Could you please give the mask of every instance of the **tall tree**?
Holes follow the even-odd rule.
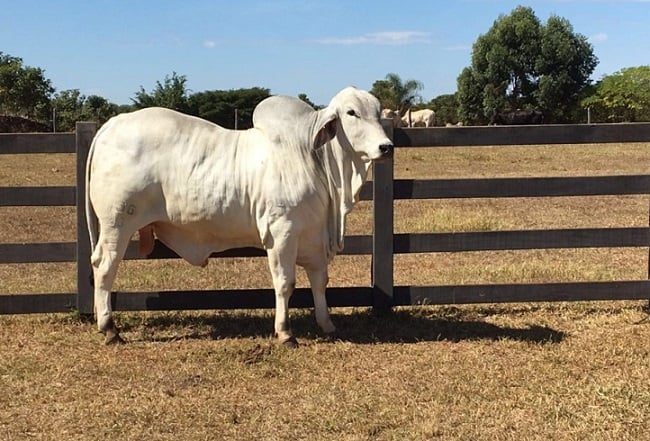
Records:
[[[271,95],[269,89],[256,87],[251,89],[219,90],[207,91],[196,93],[190,96],[188,100],[188,105],[190,109],[190,113],[213,122],[227,128],[235,128],[235,108],[237,115],[237,128],[241,129],[252,127],[252,113],[257,104]]]
[[[456,94],[443,94],[445,95],[440,95],[434,98],[428,103],[427,107],[433,109],[436,113],[436,120],[439,125],[444,125],[448,123],[455,124],[459,122],[458,113],[458,100]]]
[[[298,96],[298,98],[309,105],[315,109],[321,109],[325,106],[317,105],[311,101],[311,99],[304,93],[300,93]]]
[[[585,36],[574,33],[573,28],[569,21],[561,17],[551,16],[542,30],[541,51],[536,63],[535,69],[539,76],[538,86],[535,96],[538,107],[557,122],[567,122],[573,119],[580,100],[580,94],[589,83],[589,78],[598,63],[591,45]]]
[[[50,80],[46,78],[43,69],[23,65],[23,59],[0,52],[0,114],[5,114],[24,117],[37,120],[42,122],[49,121],[50,113],[50,99],[54,90]]]
[[[422,83],[416,80],[412,80],[403,81],[400,76],[394,73],[388,73],[384,80],[375,81],[370,92],[378,98],[384,108],[395,110],[399,111],[400,116],[403,116],[407,110],[421,100],[419,93],[423,88]]]
[[[57,132],[66,132],[74,130],[76,121],[84,119],[82,115],[85,98],[78,89],[71,89],[69,90],[64,90],[55,94],[51,102],[52,107],[54,111],[55,120],[53,124],[54,128]]]
[[[469,67],[465,67],[457,79],[458,85],[457,97],[458,101],[458,118],[465,123],[485,123],[487,120],[484,115],[496,111],[491,109],[499,107],[496,105],[490,105],[486,113],[484,112],[483,97],[484,81],[477,71]]]
[[[111,117],[119,113],[118,106],[99,96],[93,95],[87,97],[80,93],[79,89],[72,89],[57,92],[51,102],[56,131],[74,131],[76,122],[79,121],[92,121],[102,124]]]
[[[111,117],[120,113],[117,105],[100,96],[94,95],[90,95],[84,100],[82,108],[82,114],[85,119],[97,122],[101,124],[107,121]]]
[[[464,69],[458,77],[459,112],[462,120],[477,123],[487,123],[496,113],[513,111],[519,109],[539,109],[544,111],[547,121],[564,122],[569,121],[579,102],[580,93],[589,83],[589,78],[597,63],[592,46],[583,35],[575,33],[570,23],[564,18],[551,16],[543,26],[530,7],[519,6],[508,15],[500,15],[487,33],[479,36],[473,47],[471,66]]]
[[[186,86],[187,80],[186,76],[173,72],[171,76],[166,75],[162,83],[158,80],[153,90],[150,94],[141,86],[139,91],[132,100],[135,108],[155,107],[153,106],[164,107],[183,112],[188,112],[189,108],[188,101],[188,90]]]
[[[582,101],[582,107],[591,107],[593,120],[603,122],[631,122],[650,121],[650,65],[625,68],[611,75],[606,76],[595,85],[593,94]]]

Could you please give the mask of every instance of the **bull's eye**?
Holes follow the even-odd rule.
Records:
[[[352,110],[348,110],[347,113],[348,115],[352,116],[356,116],[356,112],[355,111],[351,109]]]

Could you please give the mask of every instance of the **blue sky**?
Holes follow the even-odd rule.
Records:
[[[500,14],[509,14],[517,5],[531,6],[542,23],[552,14],[569,19],[575,31],[588,37],[599,60],[593,80],[626,67],[650,64],[650,0],[552,0],[540,1],[475,0],[415,1],[317,0],[241,1],[198,0],[173,1],[163,0],[2,1],[2,24],[0,28],[0,51],[23,59],[26,65],[42,68],[57,90],[78,89],[85,95],[98,94],[118,104],[129,104],[141,85],[149,92],[157,81],[174,72],[186,76],[191,92],[259,86],[269,88],[273,94],[297,95],[305,92],[316,104],[326,104],[337,91],[349,85],[370,89],[373,82],[394,71],[404,79],[418,79],[425,87],[421,94],[426,101],[438,95],[455,92],[457,75],[470,64],[471,46],[479,35],[487,31]]]

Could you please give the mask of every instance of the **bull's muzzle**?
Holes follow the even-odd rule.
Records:
[[[381,158],[383,159],[387,159],[392,158],[394,151],[394,145],[391,143],[386,143],[379,146],[379,150],[381,154]]]

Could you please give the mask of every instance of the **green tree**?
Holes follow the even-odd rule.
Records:
[[[252,114],[255,107],[264,99],[270,96],[270,89],[255,87],[248,89],[222,90],[204,91],[191,95],[188,100],[188,104],[191,114],[206,119],[226,128],[235,128],[235,109],[237,109],[237,129],[252,128]]]
[[[593,53],[592,47],[585,36],[574,33],[573,28],[569,21],[561,17],[551,16],[542,30],[541,47],[541,53],[537,61],[535,69],[539,76],[538,87],[535,96],[538,107],[557,122],[568,122],[575,119],[575,113],[579,108],[580,96],[585,87],[589,85],[589,78],[597,64],[597,59]]]
[[[591,107],[592,120],[603,122],[629,122],[650,121],[650,65],[625,68],[611,75],[606,76],[595,85],[593,94],[582,100],[582,107]]]
[[[23,65],[22,59],[0,52],[0,113],[9,115],[25,117],[43,122],[49,121],[50,113],[50,99],[54,90],[50,80],[46,78],[43,69]]]
[[[102,124],[112,117],[120,113],[119,107],[115,104],[100,96],[94,95],[90,95],[84,100],[82,108],[82,115],[84,119]]]
[[[458,116],[460,120],[466,123],[474,123],[479,124],[488,122],[484,116],[483,107],[483,93],[482,80],[476,71],[466,66],[457,79],[458,85],[457,97],[458,101]]]
[[[308,94],[302,93],[298,95],[298,98],[306,103],[315,109],[321,109],[325,106],[317,105],[311,101],[307,95]]]
[[[433,109],[436,113],[436,120],[438,125],[444,125],[448,123],[455,124],[459,122],[458,113],[458,102],[456,94],[443,94],[445,95],[440,95],[434,98],[428,103],[427,107]]]
[[[54,127],[57,132],[66,132],[74,130],[76,121],[82,120],[83,106],[85,98],[78,89],[72,89],[68,90],[64,90],[55,94],[51,102],[51,105],[54,111],[55,120]]]
[[[166,75],[162,83],[158,80],[153,90],[150,94],[141,86],[139,91],[132,100],[135,108],[156,107],[164,107],[183,112],[189,111],[187,82],[187,78],[183,75],[179,75],[174,71],[171,76]]]
[[[423,84],[416,80],[412,80],[403,81],[400,76],[394,73],[388,73],[384,80],[375,81],[370,92],[378,98],[384,108],[399,111],[400,116],[404,115],[408,109],[412,107],[417,103],[421,101],[421,97],[418,92],[423,89]]]
[[[110,102],[104,98],[96,95],[92,95],[88,97],[82,95],[78,89],[72,89],[59,92],[55,94],[51,102],[55,119],[55,127],[56,131],[61,132],[74,131],[76,122],[79,121],[92,121],[102,124],[111,117],[119,113],[118,106]]]
[[[487,33],[479,36],[473,47],[471,65],[463,70],[458,78],[459,115],[462,120],[477,123],[486,123],[497,113],[525,109],[538,109],[544,111],[547,121],[566,122],[572,118],[578,106],[581,91],[589,84],[589,78],[597,63],[592,47],[583,35],[575,33],[570,23],[564,18],[553,16],[543,26],[530,7],[519,6],[508,15],[500,15]]]

